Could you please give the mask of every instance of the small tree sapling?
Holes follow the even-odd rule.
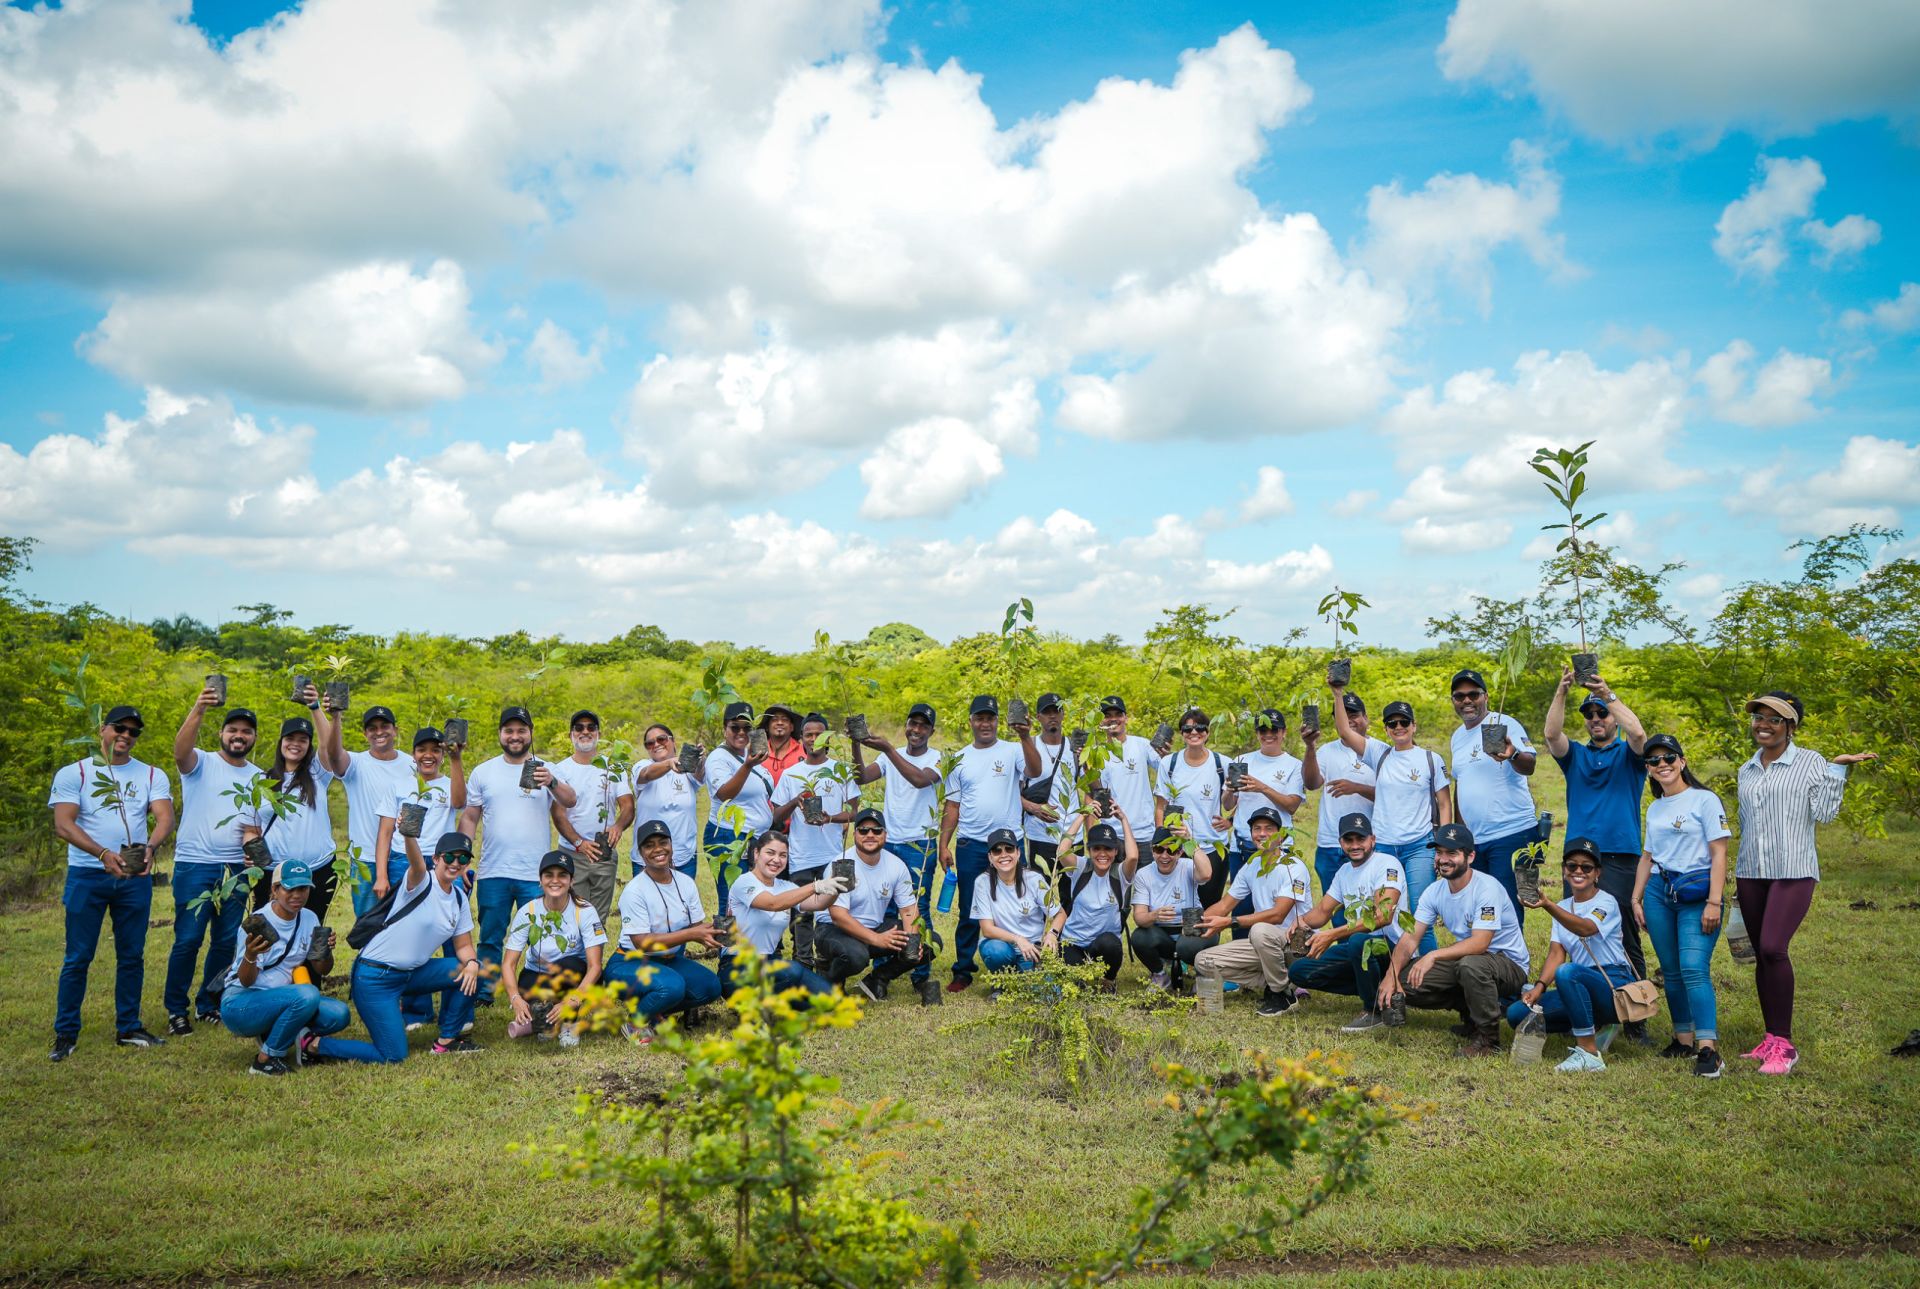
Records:
[[[1589,515],[1579,513],[1577,507],[1587,488],[1588,451],[1594,443],[1590,440],[1573,449],[1538,448],[1528,464],[1546,480],[1545,487],[1565,513],[1565,518],[1542,526],[1544,531],[1565,532],[1554,549],[1563,559],[1550,562],[1548,572],[1550,586],[1570,581],[1581,650],[1571,659],[1576,681],[1586,685],[1598,679],[1598,660],[1588,640],[1582,581],[1583,566],[1598,550],[1591,540],[1581,535],[1607,516],[1605,511]]]

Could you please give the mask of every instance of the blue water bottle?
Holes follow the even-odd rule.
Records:
[[[950,867],[945,872],[937,904],[937,911],[943,914],[952,912],[958,885],[957,873]]]

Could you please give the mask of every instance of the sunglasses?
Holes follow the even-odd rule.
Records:
[[[1484,690],[1464,690],[1455,692],[1451,695],[1452,701],[1456,703],[1477,700],[1484,697]]]
[[[109,727],[118,734],[138,738],[142,732],[140,728],[122,723],[115,723]]]
[[[656,739],[643,740],[643,746],[649,749],[666,746],[670,745],[671,741],[669,737],[654,738]]]
[[[1208,727],[1201,725],[1183,725],[1181,728],[1181,734],[1187,734],[1204,733],[1208,732]]]
[[[1388,729],[1394,729],[1409,728],[1413,722],[1404,718],[1397,718],[1387,719],[1384,723]]]
[[[586,723],[575,723],[571,728],[572,732],[597,732],[599,728],[598,725]]]
[[[856,835],[865,836],[875,836],[884,835],[885,829],[879,826],[868,825],[855,828],[854,831]]]
[[[1677,754],[1668,753],[1652,755],[1646,758],[1648,765],[1665,766],[1676,764],[1681,758]]]
[[[473,863],[471,855],[457,854],[444,854],[436,857],[439,861],[456,867],[469,866]]]
[[[727,725],[728,732],[750,732],[752,728],[751,722],[741,721]]]

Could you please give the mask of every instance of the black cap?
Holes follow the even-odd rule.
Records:
[[[825,730],[831,733],[831,726],[823,714],[818,712],[810,712],[797,723],[802,727],[808,724],[819,724]]]
[[[419,729],[414,734],[412,746],[417,747],[427,742],[444,743],[444,734],[439,728],[432,726],[427,726]]]
[[[755,712],[751,704],[744,701],[736,701],[725,706],[723,713],[723,724],[728,724],[741,719],[751,722],[755,719]]]
[[[1156,849],[1171,848],[1181,840],[1171,828],[1164,826],[1156,827],[1152,841],[1152,846]]]
[[[1347,692],[1343,695],[1342,702],[1347,712],[1357,714],[1366,714],[1366,708],[1363,700],[1357,695],[1351,692]]]
[[[597,728],[602,722],[596,713],[588,709],[581,709],[570,716],[568,723],[569,727],[577,723],[583,718],[590,718]]]
[[[1387,704],[1383,711],[1383,722],[1391,720],[1398,716],[1403,716],[1410,720],[1415,720],[1414,710],[1410,704],[1401,700],[1396,700]]]
[[[1086,844],[1089,848],[1095,846],[1108,846],[1117,850],[1121,849],[1123,844],[1117,828],[1112,824],[1103,822],[1096,824],[1087,831]]]
[[[973,698],[969,707],[969,717],[985,714],[998,716],[999,710],[997,699],[993,696],[982,694]]]
[[[1037,701],[1034,710],[1040,712],[1051,710],[1064,710],[1064,699],[1059,693],[1049,692],[1041,695]]]
[[[1361,836],[1370,837],[1374,835],[1371,819],[1367,814],[1356,812],[1342,816],[1339,821],[1339,836],[1343,838],[1350,836]]]
[[[436,857],[446,854],[472,854],[473,846],[472,838],[463,832],[452,831],[442,834],[435,844],[433,853]]]
[[[1254,726],[1256,730],[1269,729],[1286,729],[1287,723],[1284,714],[1276,709],[1270,708],[1264,708],[1254,713]]]
[[[1277,828],[1284,828],[1285,824],[1277,810],[1271,806],[1260,806],[1249,815],[1247,822],[1249,826],[1256,821],[1265,820],[1271,823]]]
[[[778,714],[786,716],[796,728],[801,722],[801,718],[798,712],[788,705],[781,703],[773,703],[766,707],[760,717],[758,724],[760,728],[765,729],[774,715]]]
[[[129,723],[142,731],[144,728],[144,722],[138,710],[132,706],[120,705],[107,711],[102,721],[103,725],[118,723]]]
[[[1434,849],[1445,849],[1470,852],[1476,848],[1472,831],[1462,823],[1452,822],[1439,826],[1434,833]]]
[[[916,702],[908,710],[907,719],[911,720],[916,717],[922,717],[931,725],[937,725],[935,709],[925,702]]]
[[[1117,711],[1123,714],[1127,714],[1127,706],[1121,697],[1117,695],[1111,695],[1102,699],[1100,703],[1100,709],[1103,714],[1112,711]]]
[[[1598,861],[1599,855],[1596,844],[1590,839],[1585,837],[1574,837],[1567,839],[1563,851],[1563,860],[1577,854],[1584,854]]]
[[[296,716],[283,721],[279,735],[282,738],[297,734],[304,734],[310,737],[314,734],[314,727],[311,719]]]
[[[864,807],[854,814],[852,822],[855,827],[866,822],[878,822],[884,826],[885,820],[883,812],[879,809],[872,807]]]
[[[391,724],[397,725],[397,721],[391,709],[382,705],[375,705],[366,709],[363,715],[363,729],[375,721],[383,720]]]
[[[516,721],[523,722],[531,728],[533,723],[530,711],[525,706],[508,706],[501,711],[498,722],[499,728],[511,722]]]
[[[641,823],[635,831],[633,837],[634,852],[638,854],[641,846],[647,841],[656,837],[666,838],[671,842],[672,838],[670,830],[662,820],[651,819]]]
[[[258,722],[255,713],[250,709],[242,707],[236,707],[228,710],[222,718],[222,725],[239,722],[252,726],[257,730]]]
[[[542,858],[539,869],[541,873],[554,868],[563,869],[570,877],[575,873],[573,852],[562,849],[548,851]]]
[[[1598,709],[1603,715],[1610,710],[1607,703],[1597,697],[1590,695],[1579,704],[1579,710],[1583,715],[1590,709]]]
[[[1642,757],[1649,756],[1657,750],[1664,749],[1681,756],[1685,755],[1680,743],[1673,735],[1663,733],[1654,735],[1646,740],[1643,746]]]
[[[1454,674],[1449,685],[1450,689],[1459,685],[1462,680],[1468,680],[1479,687],[1484,691],[1488,688],[1482,674],[1473,668],[1463,668]]]
[[[1011,846],[1018,848],[1020,844],[1020,837],[1011,829],[999,828],[990,831],[985,840],[989,850],[1002,845]]]

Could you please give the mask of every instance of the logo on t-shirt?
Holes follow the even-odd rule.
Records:
[[[997,760],[993,764],[993,773],[997,776],[1003,776],[1005,772],[1004,762]]]
[[[1291,884],[1293,895],[1297,898],[1304,896],[1306,893],[1306,884],[1297,878],[1292,880]]]
[[[1407,775],[1409,783],[1419,783],[1422,777],[1418,767],[1408,769]]]
[[[1482,919],[1489,920],[1497,920],[1495,906],[1491,905],[1486,905],[1481,908],[1479,917]]]
[[[1681,832],[1685,830],[1686,826],[1686,819],[1682,816],[1676,816],[1673,820],[1671,826],[1674,831]]]
[[[1589,912],[1589,916],[1597,922],[1602,921],[1607,916],[1604,908],[1595,908]]]
[[[1389,883],[1396,881],[1400,879],[1400,872],[1390,867],[1385,870],[1384,880]]]

